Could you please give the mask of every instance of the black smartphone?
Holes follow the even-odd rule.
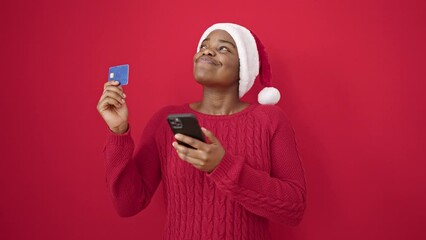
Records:
[[[180,133],[181,134],[186,135],[199,140],[203,142],[205,142],[204,136],[199,125],[197,118],[193,114],[189,113],[183,113],[181,114],[172,114],[168,115],[167,119],[170,126],[174,134]],[[187,144],[180,141],[176,141],[180,144],[190,148],[195,149],[195,148]]]

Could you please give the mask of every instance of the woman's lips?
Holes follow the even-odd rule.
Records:
[[[215,65],[219,65],[214,59],[208,56],[202,56],[197,59],[197,63],[203,63]]]

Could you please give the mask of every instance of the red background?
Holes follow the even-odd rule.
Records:
[[[126,89],[134,138],[138,137],[150,116],[163,105],[198,101],[201,89],[192,79],[192,58],[202,31],[215,22],[237,22],[253,30],[263,41],[269,53],[274,75],[274,85],[282,90],[283,98],[279,104],[289,115],[296,133],[308,183],[308,205],[303,222],[296,228],[272,224],[271,230],[275,239],[426,239],[426,181],[424,175],[426,155],[426,115],[425,80],[426,32],[425,1],[405,1],[401,0],[323,1],[306,0],[294,1],[168,1],[32,1],[16,0],[1,3],[1,102],[0,221],[0,239],[159,239],[165,218],[162,194],[158,190],[149,208],[135,217],[125,219],[118,217],[114,210],[105,186],[102,152],[106,127],[95,109],[110,65],[130,63],[130,84]],[[255,102],[257,86],[246,99]]]

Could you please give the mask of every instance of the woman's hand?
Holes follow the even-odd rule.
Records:
[[[209,173],[212,172],[221,161],[225,153],[225,151],[221,144],[218,140],[211,132],[204,128],[201,128],[203,132],[210,142],[211,143],[205,143],[196,139],[180,134],[176,134],[175,138],[180,141],[188,144],[192,146],[197,149],[192,149],[178,144],[177,142],[173,142],[173,146],[176,150],[179,157],[183,160],[189,163],[198,169]]]
[[[98,103],[97,108],[98,111],[107,124],[110,129],[117,134],[121,134],[127,131],[128,127],[128,109],[124,99],[126,98],[122,88],[117,81],[109,81],[104,84],[104,90],[102,95]]]

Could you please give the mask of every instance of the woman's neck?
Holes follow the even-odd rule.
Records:
[[[214,115],[228,115],[239,112],[246,108],[249,104],[245,102],[240,101],[237,91],[233,92],[229,92],[221,90],[213,89],[208,88],[204,87],[203,92],[203,97],[201,102],[190,104],[191,108],[202,113]]]

